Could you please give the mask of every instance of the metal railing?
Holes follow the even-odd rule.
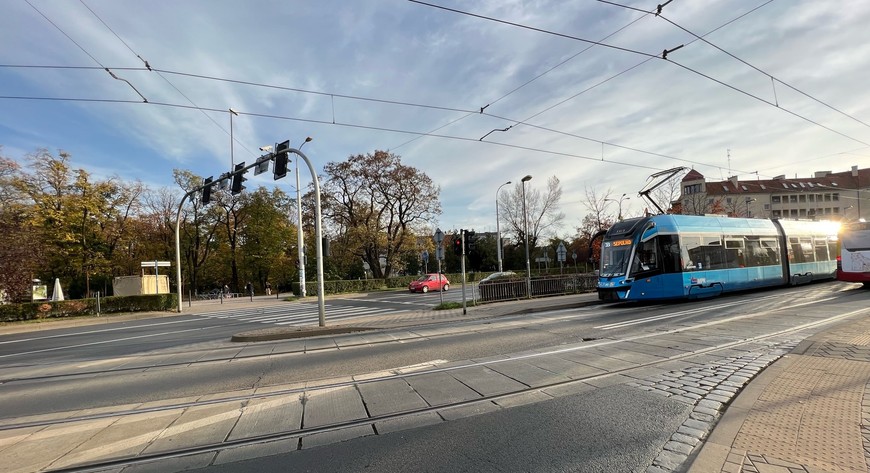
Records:
[[[531,278],[531,298],[596,291],[598,278],[592,274],[572,274],[568,275],[557,275]],[[493,302],[524,299],[529,298],[527,282],[525,278],[488,282],[483,282],[478,285],[476,299],[480,302]]]

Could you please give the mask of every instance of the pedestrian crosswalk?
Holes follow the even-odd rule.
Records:
[[[245,308],[239,307],[232,310],[210,312],[198,314],[201,316],[214,319],[237,320],[243,322],[270,324],[282,326],[287,325],[304,325],[317,322],[319,316],[317,303],[297,303],[292,304]],[[392,314],[406,311],[406,309],[399,309],[380,307],[326,304],[325,309],[326,318],[331,322],[371,316]]]

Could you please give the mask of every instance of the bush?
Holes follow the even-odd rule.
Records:
[[[92,315],[97,315],[97,302],[95,298],[61,301],[44,301],[4,305],[0,306],[0,322],[7,322]],[[100,298],[100,314],[147,311],[163,311],[175,309],[178,303],[177,294],[122,296],[113,296]]]

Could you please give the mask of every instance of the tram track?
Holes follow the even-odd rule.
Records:
[[[109,459],[50,471],[93,471],[101,469],[145,463],[171,458],[224,450],[244,446],[303,437],[315,434],[374,424],[378,422],[490,402],[535,391],[592,381],[666,363],[752,344],[778,337],[783,337],[829,324],[868,312],[870,308],[863,308],[808,322],[792,327],[772,331],[749,338],[727,342],[611,371],[604,373],[574,378],[569,380],[535,385],[491,395],[482,395],[478,398],[434,405],[367,417],[311,427],[284,430],[279,432],[187,447],[124,458]],[[134,409],[103,413],[96,415],[3,426],[1,430],[43,426],[146,413],[150,413],[231,402],[243,402],[261,398],[294,395],[301,395],[305,392],[333,389],[458,370],[471,367],[492,366],[503,362],[525,360],[579,350],[641,340],[662,335],[685,332],[737,321],[756,316],[748,314],[676,328],[662,332],[646,333],[615,340],[598,340],[572,347],[568,347],[509,357],[504,359],[475,362],[376,377],[275,391],[267,393],[256,393],[160,406],[148,409]]]
[[[0,387],[26,383],[80,379],[114,375],[124,373],[140,373],[167,368],[187,368],[212,365],[235,361],[255,361],[261,359],[274,359],[278,357],[290,357],[313,353],[332,351],[357,347],[396,343],[400,340],[383,340],[384,341],[364,341],[344,344],[340,347],[304,348],[285,352],[219,357],[202,360],[191,359],[169,363],[157,363],[149,365],[140,363],[135,366],[42,375],[38,376],[24,376],[0,378]],[[707,311],[713,309],[739,307],[748,303],[744,301],[728,301],[709,307],[690,308],[649,318],[644,317],[630,321],[599,326],[594,328],[608,330],[625,326],[634,325],[657,319],[672,318]],[[554,317],[542,317],[536,314],[521,314],[519,315],[498,317],[498,321],[509,321],[522,319],[532,324],[557,323],[586,316],[586,314],[567,315]],[[491,326],[492,319],[476,319],[455,324],[468,326],[468,330],[462,333],[480,332],[498,329]],[[187,351],[164,353],[144,356],[165,357],[198,352]],[[778,299],[782,295],[771,295],[755,299],[751,303],[756,304],[762,301],[770,301]],[[437,336],[421,336],[414,339],[401,340],[403,342],[419,339],[431,339],[448,336],[455,336],[458,332]],[[655,310],[661,306],[644,307],[644,310]],[[236,349],[220,348],[234,352]],[[413,332],[413,328],[404,330]]]

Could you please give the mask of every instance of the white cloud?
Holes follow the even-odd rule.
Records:
[[[424,170],[441,188],[445,224],[481,228],[494,227],[494,191],[502,182],[531,173],[542,186],[548,176],[558,174],[565,190],[566,233],[584,211],[579,205],[586,185],[634,195],[654,169],[690,164],[714,179],[728,172],[727,150],[731,149],[731,171],[807,175],[818,168],[846,169],[852,164],[870,167],[869,151],[854,139],[870,142],[870,129],[778,84],[775,91],[769,78],[701,42],[659,18],[645,17],[605,42],[654,55],[683,43],[669,58],[854,138],[846,138],[658,58],[575,97],[531,120],[536,125],[690,161],[678,161],[562,135],[522,125],[488,135],[486,141],[595,158],[591,160],[480,143],[478,137],[512,123],[477,113],[437,132],[468,140],[423,137],[395,150],[406,163]],[[85,0],[89,6],[154,68],[300,89],[477,110],[587,47],[585,43],[394,0],[218,3],[204,0],[148,5],[130,1]],[[102,173],[114,169],[123,177],[171,185],[173,167],[184,167],[203,175],[219,174],[229,166],[229,106],[243,113],[233,120],[236,162],[253,159],[260,145],[288,139],[298,145],[306,135],[316,139],[304,149],[318,166],[356,154],[397,147],[416,135],[335,125],[331,122],[425,132],[461,117],[462,113],[390,105],[166,74],[167,78],[198,106],[220,110],[207,112],[153,105],[46,102],[0,99],[0,141],[6,154],[21,154],[41,146],[66,149]],[[708,36],[709,41],[815,97],[870,123],[870,94],[863,77],[870,68],[870,4],[846,1],[816,2],[808,1],[773,2]],[[443,1],[447,6],[596,41],[639,17],[639,13],[592,1],[489,1],[479,2]],[[488,108],[487,113],[522,120],[644,60],[644,56],[596,46]],[[24,2],[7,4],[0,22],[0,64],[93,66],[95,62]],[[133,89],[102,71],[0,68],[0,95],[139,99]],[[110,67],[141,67],[141,61],[80,3],[41,0],[32,2],[100,62]],[[759,5],[760,1],[671,2],[665,9],[665,16],[700,35]],[[151,101],[186,105],[190,103],[154,72],[115,70]],[[287,116],[315,122],[257,117],[249,114]],[[609,164],[614,159],[637,167]]]

